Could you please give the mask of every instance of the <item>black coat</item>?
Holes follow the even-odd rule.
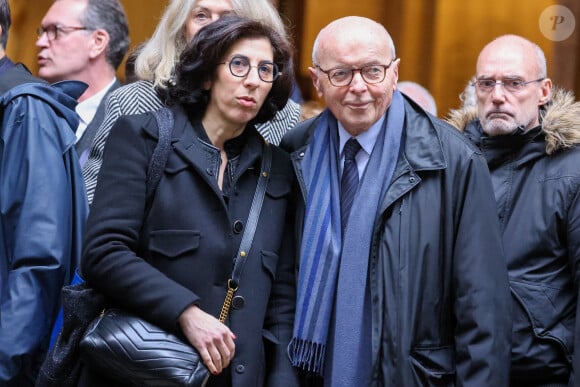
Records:
[[[111,302],[168,330],[178,332],[178,317],[190,304],[197,304],[205,311],[218,317],[226,292],[227,283],[249,211],[258,178],[264,141],[253,127],[248,126],[244,135],[247,139],[236,168],[233,191],[226,203],[216,181],[219,149],[201,142],[184,111],[178,106],[173,109],[175,119],[171,152],[162,178],[156,192],[148,218],[144,219],[146,172],[158,131],[155,121],[151,113],[120,118],[113,128],[106,147],[104,161],[88,223],[82,266],[83,275],[90,284],[105,294]],[[273,146],[272,169],[257,230],[236,294],[244,297],[245,305],[239,309],[232,309],[227,324],[237,337],[235,357],[219,383],[215,381],[209,385],[230,385],[252,387],[266,385],[279,386],[294,385],[295,375],[286,354],[286,347],[291,335],[295,302],[294,252],[291,245],[293,225],[286,225],[290,192],[294,177],[288,155]]]
[[[509,135],[491,136],[484,135],[475,107],[467,106],[449,113],[450,122],[464,133],[468,139],[480,149],[485,157],[491,173],[508,269],[512,299],[513,331],[511,365],[511,380],[514,385],[545,385],[558,382],[572,386],[580,386],[580,358],[576,352],[580,345],[579,295],[580,290],[580,104],[571,92],[558,88],[553,88],[550,102],[540,107],[541,125],[526,132],[520,131]]]
[[[575,348],[580,347],[580,330],[577,319],[577,312],[580,272],[580,148],[560,149],[552,155],[546,154],[546,129],[534,129],[525,134],[484,138],[478,121],[473,121],[465,130],[465,134],[483,148],[492,174],[509,273],[513,304],[514,334],[514,345],[512,353],[512,380],[517,381],[523,385],[538,381],[548,382],[558,380],[575,385],[578,371],[571,373]]]
[[[507,271],[504,259],[489,172],[482,156],[460,133],[426,113],[413,102],[405,99],[405,123],[400,153],[392,180],[382,201],[373,234],[369,259],[369,279],[372,308],[372,332],[373,386],[508,386],[511,325]],[[315,121],[301,124],[285,135],[281,145],[290,151],[301,188],[302,202],[308,189],[301,178],[302,159],[316,125]],[[298,211],[297,236],[301,234],[303,207]]]

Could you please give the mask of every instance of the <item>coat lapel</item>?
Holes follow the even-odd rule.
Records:
[[[120,82],[116,79],[114,83],[108,90],[101,100],[93,118],[88,125],[80,139],[76,142],[75,147],[79,156],[81,157],[84,151],[89,151],[97,131],[105,117],[105,108],[106,102],[110,93],[121,86]]]

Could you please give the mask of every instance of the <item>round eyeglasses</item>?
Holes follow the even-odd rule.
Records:
[[[487,93],[491,92],[498,85],[502,86],[507,91],[511,93],[516,93],[522,90],[529,84],[539,82],[544,80],[544,77],[529,81],[525,81],[520,78],[505,78],[500,80],[490,79],[480,79],[476,80],[473,84],[479,92]]]
[[[239,55],[234,57],[228,62],[222,62],[218,64],[227,64],[232,75],[239,77],[246,77],[252,68],[256,68],[260,79],[264,82],[269,83],[273,82],[282,74],[275,63],[266,61],[261,62],[256,66],[251,66],[249,58]]]
[[[338,67],[326,70],[322,69],[318,64],[314,66],[327,75],[330,83],[336,87],[342,87],[350,85],[354,77],[354,72],[359,72],[363,80],[368,84],[376,84],[381,82],[385,79],[387,70],[397,58],[393,58],[388,65],[377,64],[367,65],[360,68],[346,68]]]

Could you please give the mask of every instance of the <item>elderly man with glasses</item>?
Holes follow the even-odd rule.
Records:
[[[129,47],[128,24],[123,8],[119,0],[55,0],[45,15],[37,31],[38,37],[36,44],[39,50],[38,58],[39,77],[52,83],[64,80],[78,80],[87,84],[88,88],[80,98],[76,110],[79,115],[80,120],[76,133],[77,140],[75,145],[82,167],[88,158],[89,150],[96,133],[105,115],[105,101],[110,92],[121,86],[116,77],[116,70],[121,63]]]
[[[346,17],[332,22],[319,33],[313,48],[313,65],[309,70],[318,95],[325,100],[327,107],[320,115],[301,124],[285,135],[282,144],[291,153],[300,188],[296,190],[299,263],[298,297],[293,339],[288,348],[294,365],[304,371],[305,386],[419,386],[434,385],[507,386],[510,344],[509,289],[490,177],[484,158],[455,130],[426,112],[397,90],[399,64],[392,39],[383,26],[369,19],[358,17]]]
[[[575,349],[580,348],[580,322],[577,318],[580,266],[580,152],[577,145],[580,141],[580,106],[572,94],[560,89],[553,89],[551,80],[547,78],[546,59],[540,47],[526,39],[511,34],[497,38],[485,46],[478,57],[474,82],[476,106],[452,112],[454,118],[453,122],[484,154],[491,173],[510,281],[513,324],[511,367],[511,386],[580,386],[580,371]]]

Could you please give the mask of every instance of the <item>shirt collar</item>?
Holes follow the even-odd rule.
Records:
[[[77,104],[75,109],[78,114],[81,121],[86,125],[91,122],[101,101],[107,92],[113,85],[118,79],[114,78],[108,85],[92,96],[81,102]]]

